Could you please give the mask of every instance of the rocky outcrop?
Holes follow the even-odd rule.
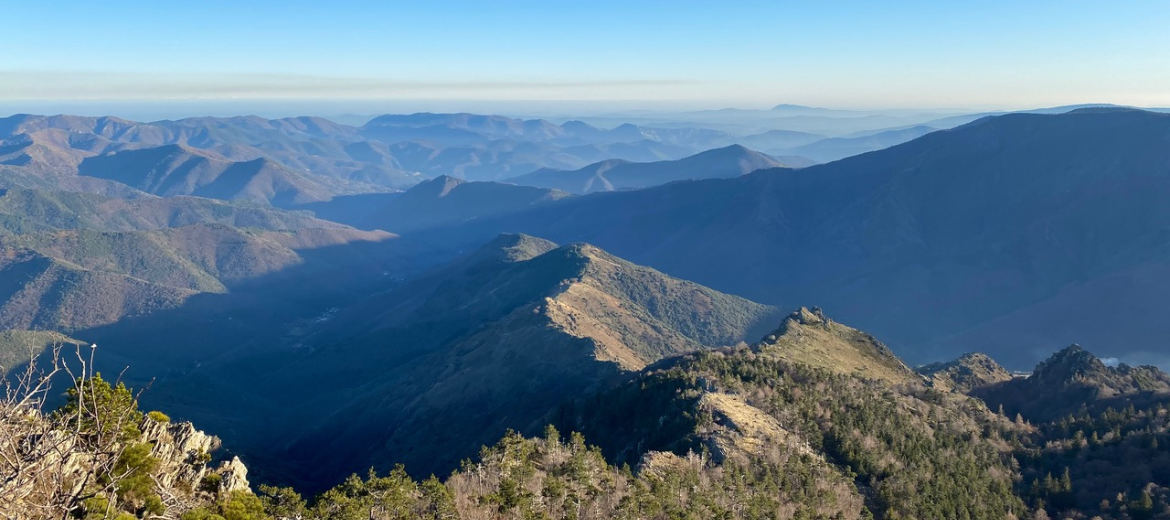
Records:
[[[161,422],[147,418],[142,426],[144,441],[153,445],[151,455],[160,460],[160,483],[164,486],[173,487],[177,481],[197,485],[207,472],[207,466],[211,458],[210,454],[221,445],[219,439],[196,429],[190,422],[177,423]]]
[[[173,423],[156,413],[148,414],[132,434],[130,429],[112,430],[123,432],[116,438],[91,431],[77,432],[60,414],[44,414],[37,410],[0,405],[0,484],[0,518],[43,518],[82,513],[94,504],[81,502],[94,495],[116,509],[127,507],[134,509],[145,507],[143,492],[153,496],[154,507],[176,514],[237,491],[250,492],[246,467],[237,457],[213,466],[211,453],[220,447],[220,440],[197,429],[189,422]],[[127,466],[130,472],[149,471],[148,491],[137,491],[128,505],[119,503],[126,498],[119,483],[110,481],[110,475],[128,475]],[[149,459],[142,452],[144,444],[149,446]]]
[[[250,491],[250,487],[247,477],[247,468],[238,457],[234,457],[229,461],[223,462],[215,471],[221,478],[219,488],[221,494],[228,493],[235,491]]]
[[[142,425],[143,441],[153,445],[151,454],[160,461],[157,479],[162,487],[183,487],[196,490],[210,474],[220,477],[210,481],[217,482],[217,491],[221,493],[251,490],[247,478],[247,468],[237,456],[222,462],[216,467],[211,466],[212,453],[222,446],[220,439],[197,430],[191,422],[174,423],[159,421],[147,417]]]

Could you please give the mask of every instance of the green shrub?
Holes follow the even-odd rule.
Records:
[[[139,443],[128,446],[123,450],[113,468],[112,475],[117,475],[119,479],[115,487],[120,503],[138,507],[153,508],[152,512],[161,513],[165,511],[161,501],[154,491],[154,482],[151,475],[158,468],[159,462],[156,458],[150,455],[152,445],[148,443]]]
[[[201,448],[194,456],[193,464],[206,464],[212,460],[211,454],[206,452]]]
[[[79,379],[74,386],[68,390],[66,403],[54,413],[63,418],[70,427],[78,427],[87,438],[110,441],[110,434],[115,434],[118,442],[136,441],[141,435],[138,425],[143,421],[143,414],[138,409],[136,400],[130,390],[121,382],[112,387],[99,373],[87,380]]]
[[[143,507],[144,511],[149,515],[163,515],[166,511],[166,507],[159,496],[153,494],[148,496]]]
[[[225,499],[220,502],[219,507],[219,512],[225,520],[264,520],[268,518],[266,514],[263,501],[258,497],[250,492],[240,491],[234,491]]]
[[[97,495],[83,501],[80,511],[76,511],[74,515],[85,520],[105,520],[109,502],[107,498],[101,495]]]
[[[217,493],[220,487],[222,480],[222,475],[215,473],[210,473],[204,476],[200,482],[199,489],[209,493]]]
[[[266,520],[270,518],[266,512],[264,502],[258,497],[249,492],[241,491],[234,491],[228,496],[222,499],[212,506],[205,506],[194,509],[183,514],[179,520]]]
[[[160,423],[168,423],[171,421],[170,417],[163,413],[159,411],[150,411],[147,415],[150,419]]]
[[[225,520],[224,517],[217,514],[212,510],[214,508],[205,507],[201,507],[189,511],[180,516],[180,520]]]
[[[280,518],[299,518],[306,516],[306,502],[303,497],[292,488],[288,487],[283,488],[267,485],[259,485],[260,499],[264,501],[266,511],[273,516]]]

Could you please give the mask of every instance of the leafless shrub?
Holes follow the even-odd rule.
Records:
[[[104,407],[94,383],[93,345],[87,357],[80,346],[75,346],[76,363],[66,363],[64,348],[58,343],[40,358],[34,353],[23,370],[4,379],[4,390],[0,405],[0,517],[17,520],[30,519],[64,518],[94,497],[116,497],[118,485],[131,474],[133,468],[118,468],[118,462],[127,446],[125,433],[134,420],[134,407],[123,409]],[[54,381],[67,376],[72,382],[70,393],[72,406],[53,412],[44,409]],[[116,505],[112,498],[107,498],[104,505],[110,514]]]

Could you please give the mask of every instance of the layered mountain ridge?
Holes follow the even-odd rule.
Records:
[[[626,124],[607,130],[585,124],[437,114],[381,118],[364,130],[312,119],[213,118],[145,124],[98,118],[15,118],[0,123],[21,130],[1,144],[0,266],[0,364],[10,371],[53,343],[100,344],[98,367],[148,391],[142,400],[221,436],[261,479],[321,490],[354,471],[406,462],[412,475],[457,473],[425,488],[396,471],[406,502],[431,512],[439,485],[468,517],[567,516],[575,506],[595,516],[922,518],[1154,518],[1170,514],[1169,377],[1155,366],[1165,332],[1158,302],[1166,277],[1169,116],[1142,111],[1093,108],[1066,113],[1000,115],[839,161],[801,168],[702,167],[706,179],[619,188],[609,174],[634,164],[610,157],[597,165],[613,192],[576,195],[548,188],[438,176],[400,192],[371,178],[435,156],[489,179],[556,149],[598,153],[645,138],[647,154],[722,135]],[[385,170],[309,172],[316,160],[340,161],[338,153]],[[114,180],[73,172],[137,157]],[[361,134],[376,129],[384,135],[431,133],[433,139],[386,144]],[[333,500],[392,484],[354,477]],[[780,106],[777,117],[823,118],[818,110]],[[769,158],[732,145],[716,156]],[[320,219],[327,209],[367,231]],[[548,422],[595,442],[551,431],[533,439]],[[1096,355],[1076,346],[1048,355],[1070,340],[1092,345]],[[1039,363],[1027,378],[1005,370]],[[772,132],[771,138],[797,141],[810,137]],[[982,351],[912,369],[908,365]],[[202,495],[220,508],[230,497]]]
[[[307,116],[271,120],[252,116],[223,118],[197,117],[173,121],[137,122],[112,117],[42,116],[22,114],[0,119],[0,187],[61,188],[88,192],[134,194],[132,187],[159,194],[197,194],[215,198],[259,200],[284,207],[328,200],[340,196],[401,190],[428,178],[447,175],[474,180],[500,180],[543,168],[576,169],[601,160],[650,161],[674,160],[743,140],[733,135],[702,129],[652,129],[626,125],[606,131],[584,124],[557,125],[547,121],[467,114],[385,115],[372,120],[360,128]]]
[[[291,170],[265,158],[239,162],[208,152],[176,144],[151,148],[125,151],[88,158],[79,164],[78,174],[120,182],[148,193],[163,196],[190,195],[223,200],[241,199],[256,202],[268,202],[278,206],[286,206],[328,200],[335,192],[320,179],[314,179]]]
[[[517,184],[558,189],[579,194],[606,191],[645,188],[682,180],[735,177],[761,169],[787,166],[781,161],[738,145],[706,151],[680,160],[651,163],[635,163],[613,160],[596,163],[574,171],[564,171],[544,169],[507,180]]]
[[[1100,345],[1149,344],[1169,334],[1150,313],[1166,275],[1163,198],[1167,195],[1164,137],[1170,130],[1170,115],[1139,111],[1096,109],[1059,114],[1012,114],[988,118],[951,130],[934,132],[906,144],[826,164],[795,170],[761,170],[736,178],[676,183],[642,190],[568,199],[515,214],[472,222],[430,238],[454,244],[478,243],[501,231],[524,232],[559,241],[585,240],[636,262],[731,293],[785,307],[814,302],[878,334],[914,362],[936,361],[933,351],[963,352],[994,344],[992,354],[1012,367],[1027,366],[1046,354],[1035,349],[1035,340],[1054,330],[1062,330],[1058,343],[1081,341]],[[1130,325],[1122,328],[1091,326],[1101,320]]]

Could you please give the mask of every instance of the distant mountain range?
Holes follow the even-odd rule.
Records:
[[[260,280],[303,276],[299,297],[329,301],[325,295],[343,293],[351,286],[338,282],[342,274],[362,278],[362,288],[384,286],[393,280],[383,274],[400,274],[402,266],[429,260],[419,252],[404,260],[398,256],[411,246],[398,243],[390,233],[355,230],[347,226],[257,204],[225,202],[195,197],[157,197],[146,195],[128,200],[87,193],[18,189],[0,191],[0,328],[14,332],[13,341],[26,341],[38,331],[69,333],[103,327],[117,327],[161,313],[187,307],[202,296],[238,294],[252,305],[258,304],[254,296],[245,296]],[[0,341],[0,357],[9,356],[27,347]],[[331,251],[343,246],[358,250],[334,257]],[[252,325],[261,329],[274,326],[272,321],[259,320]],[[86,337],[91,341],[102,335],[95,333]],[[35,341],[37,350],[46,345]]]
[[[863,135],[821,139],[815,142],[786,149],[773,150],[777,153],[805,157],[817,162],[829,162],[860,154],[883,149],[915,139],[936,130],[932,127],[921,125],[902,129],[889,130]]]
[[[0,233],[25,233],[35,231],[58,230],[136,231],[153,230],[199,224],[218,224],[240,228],[255,228],[271,230],[295,230],[307,228],[345,228],[342,224],[314,218],[306,214],[275,210],[264,205],[212,200],[198,197],[157,197],[146,195],[134,198],[115,198],[91,193],[22,189],[0,190]]]
[[[734,177],[759,169],[783,166],[780,160],[734,145],[674,161],[635,163],[614,160],[597,163],[577,171],[543,170],[501,182],[472,182],[446,176],[423,182],[400,194],[372,194],[339,197],[327,202],[292,205],[292,209],[307,209],[319,216],[364,229],[379,229],[400,233],[418,234],[429,229],[449,227],[484,219],[518,212],[569,197],[571,192],[580,193],[633,189],[689,179]]]
[[[161,196],[190,195],[225,200],[249,200],[257,202],[267,202],[280,206],[328,200],[335,192],[320,179],[300,174],[266,158],[243,162],[235,162],[212,153],[193,149],[180,145],[166,145],[159,147],[126,151],[88,158],[82,161],[78,169],[79,174],[118,182],[146,192]]]
[[[631,192],[568,199],[513,215],[486,219],[430,236],[430,241],[477,242],[501,231],[520,231],[561,241],[588,240],[633,260],[725,291],[784,306],[815,302],[884,336],[911,360],[936,360],[940,353],[981,348],[1014,365],[1034,362],[1045,350],[1035,346],[1036,338],[1051,337],[1064,344],[1079,339],[1099,346],[1112,356],[1134,345],[1157,343],[1170,334],[1152,314],[1163,275],[1166,244],[1159,231],[1170,216],[1163,209],[1166,148],[1160,144],[1170,125],[1170,115],[1123,109],[1086,109],[1058,115],[1016,114],[987,118],[953,130],[934,132],[906,144],[823,165],[796,170],[762,170],[741,177],[674,184]],[[1106,330],[1092,326],[1104,313],[1130,326]]]
[[[419,184],[358,221],[356,225],[361,228],[392,230],[397,233],[408,233],[438,227],[457,225],[471,220],[516,212],[567,197],[569,194],[560,191],[488,182],[469,182],[445,176]]]
[[[664,161],[649,163],[636,163],[614,160],[599,162],[574,171],[567,171],[543,169],[507,180],[517,184],[557,189],[578,194],[597,192],[645,188],[682,180],[736,177],[756,170],[789,166],[779,160],[737,145],[708,151],[675,161]]]
[[[719,131],[689,128],[666,129],[622,125],[606,131],[575,120],[558,125],[546,121],[466,114],[415,114],[378,116],[361,127],[344,126],[321,118],[303,117],[269,120],[257,117],[201,118],[143,123],[108,117],[18,115],[0,119],[0,187],[63,189],[127,196],[136,195],[134,189],[159,194],[194,194],[227,200],[242,199],[267,202],[282,207],[329,200],[333,197],[401,190],[428,178],[446,175],[474,180],[499,180],[545,168],[576,169],[604,160],[648,162],[679,159],[707,150],[747,141],[770,147],[808,141],[785,134],[766,133],[746,139]],[[811,164],[805,159],[792,157],[793,165]]]
[[[606,130],[575,119],[559,124],[539,119],[519,119],[494,115],[421,113],[377,116],[358,128],[315,117],[296,117],[272,120],[252,116],[223,118],[201,117],[172,121],[138,122],[111,117],[17,115],[0,119],[0,188],[33,188],[91,192],[123,197],[138,196],[142,193],[195,195],[228,200],[252,200],[289,208],[348,196],[399,191],[426,179],[445,175],[463,179],[496,181],[551,170],[598,170],[615,161],[654,162],[678,160],[714,149],[742,146],[765,151],[786,167],[804,167],[904,142],[922,133],[919,128],[899,128],[873,135],[829,138],[825,135],[780,128],[738,133],[685,125],[646,126],[623,123]],[[828,112],[816,117],[853,118],[857,114]]]
[[[148,128],[110,119],[8,118],[9,127],[79,133],[72,146],[114,153],[88,156],[66,166],[87,173],[102,162],[127,160],[122,184],[92,177],[106,188],[107,199],[32,195],[47,190],[12,190],[6,200],[31,196],[7,216],[12,233],[86,228],[117,216],[123,224],[102,227],[113,232],[215,222],[275,229],[336,226],[322,221],[295,223],[287,214],[263,213],[245,204],[197,207],[192,198],[155,198],[146,193],[198,193],[302,207],[358,227],[407,235],[435,261],[470,250],[500,233],[522,232],[566,242],[586,240],[631,259],[726,292],[785,307],[813,302],[880,334],[912,362],[936,361],[943,354],[982,348],[1012,366],[1031,364],[1046,351],[1034,341],[1059,329],[1058,343],[1085,342],[1109,354],[1161,363],[1158,351],[1124,347],[1151,343],[1168,333],[1151,314],[1164,268],[1158,227],[1165,218],[1157,202],[1165,115],[1118,108],[1086,108],[1067,113],[997,115],[952,130],[934,131],[910,142],[831,163],[798,169],[766,169],[740,174],[775,161],[735,145],[695,156],[686,161],[639,164],[600,163],[591,171],[543,172],[530,178],[592,176],[563,185],[574,190],[623,189],[700,176],[723,177],[620,192],[573,197],[545,188],[470,182],[443,177],[405,193],[365,193],[299,203],[296,195],[335,191],[327,181],[263,160],[270,174],[246,174],[253,184],[223,185],[239,165],[183,144],[137,150],[124,144],[79,145],[107,137],[144,140]],[[345,134],[344,128],[293,121],[264,123],[244,118],[259,133],[311,136]],[[549,126],[466,117],[451,123],[497,135],[520,135],[532,128],[559,139]],[[1133,326],[1107,331],[1089,326],[1101,311]],[[71,180],[89,177],[46,172],[38,179],[79,189]],[[315,180],[278,196],[273,188],[281,179]],[[74,204],[84,204],[86,216],[68,217]],[[22,238],[29,246],[46,247],[39,239]],[[427,116],[424,122],[449,121],[447,117]],[[178,288],[216,286],[184,282]],[[69,223],[79,217],[90,224]]]

